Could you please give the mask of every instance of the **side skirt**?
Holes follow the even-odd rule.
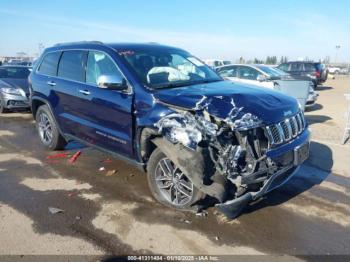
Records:
[[[144,172],[146,171],[146,164],[144,163],[139,162],[134,159],[130,158],[115,152],[109,150],[99,146],[92,144],[74,136],[69,134],[65,134],[62,136],[64,136],[66,140],[71,141],[73,140],[94,148],[112,155],[114,157],[118,159],[126,162],[134,166],[140,170]]]

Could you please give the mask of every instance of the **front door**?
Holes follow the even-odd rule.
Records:
[[[64,52],[59,63],[56,92],[59,109],[59,122],[64,133],[73,136],[96,146],[128,156],[132,156],[132,95],[114,90],[104,89],[98,88],[97,81],[100,75],[106,75],[121,74],[118,68],[111,58],[105,53],[97,51],[87,51],[73,50]]]
[[[80,93],[81,100],[86,105],[82,111],[88,136],[84,139],[108,150],[128,156],[132,156],[133,151],[132,134],[133,130],[132,121],[132,108],[133,96],[130,91],[126,92],[101,88],[98,87],[98,80],[101,75],[116,75],[123,76],[116,64],[108,54],[98,51],[90,51],[88,55],[86,67],[86,86]]]

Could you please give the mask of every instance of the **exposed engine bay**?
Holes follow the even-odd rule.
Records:
[[[200,190],[218,201],[217,208],[231,218],[236,217],[245,205],[263,194],[262,190],[267,191],[266,184],[271,176],[293,170],[293,155],[287,155],[277,162],[265,155],[271,145],[268,133],[261,120],[253,114],[243,112],[242,108],[236,107],[232,98],[231,103],[232,108],[225,119],[213,116],[208,113],[207,108],[211,101],[205,97],[191,110],[174,109],[175,113],[165,116],[155,124],[163,138],[161,142],[158,138],[154,142],[191,180],[194,185]]]

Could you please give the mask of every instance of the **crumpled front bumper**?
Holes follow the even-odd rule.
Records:
[[[294,140],[275,149],[271,150],[267,152],[267,156],[272,159],[277,158],[293,150],[293,162],[279,169],[266,180],[264,182],[262,186],[259,191],[253,192],[248,192],[237,198],[227,201],[223,203],[216,204],[216,208],[221,212],[227,216],[228,218],[233,219],[238,216],[241,212],[249,203],[262,197],[262,196],[286,183],[298,170],[302,163],[296,160],[298,152],[297,149],[306,144],[309,144],[310,131],[307,129],[298,137]]]
[[[0,97],[4,106],[4,108],[9,109],[30,108],[29,100],[26,96],[9,94],[0,92]]]

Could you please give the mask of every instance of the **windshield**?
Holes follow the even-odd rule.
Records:
[[[30,71],[28,68],[16,67],[6,67],[8,68],[2,67],[4,68],[0,68],[0,78],[8,78],[21,79],[25,79],[29,77]]]
[[[143,85],[154,89],[171,88],[189,85],[219,81],[223,79],[202,62],[188,53],[181,50],[173,49],[149,50],[131,50],[118,52],[119,54],[134,71]]]
[[[258,68],[271,77],[277,77],[284,76],[288,75],[288,74],[281,70],[277,68],[268,67],[268,66],[257,65],[256,67]]]

